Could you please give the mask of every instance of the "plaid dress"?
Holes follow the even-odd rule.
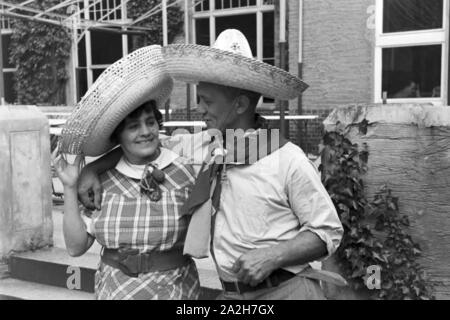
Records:
[[[195,179],[195,174],[191,166],[186,164],[179,157],[163,170],[165,174],[165,180],[160,186],[162,193],[162,197],[158,202],[151,201],[146,195],[141,195],[139,181],[131,178],[114,169],[105,172],[100,178],[104,190],[101,210],[93,213],[89,231],[101,245],[107,248],[113,248],[126,247],[140,250],[140,252],[163,251],[183,247],[185,237],[190,217],[182,213],[181,209],[188,197]],[[127,276],[121,271],[101,262],[95,277],[95,294],[98,299],[198,299],[199,293],[199,282],[197,270],[194,262],[190,259],[187,264],[179,268],[166,271],[151,272],[146,274],[141,274],[136,278]]]

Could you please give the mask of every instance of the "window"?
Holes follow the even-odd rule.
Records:
[[[385,97],[389,102],[432,102],[438,105],[447,104],[448,72],[447,68],[448,62],[448,40],[446,36],[447,24],[448,0],[376,0],[377,9],[376,26],[375,71],[375,103],[381,103]]]
[[[273,65],[275,64],[275,46],[274,23],[275,19],[274,12],[274,1],[260,0],[202,0],[195,3],[193,15],[194,43],[208,46],[213,44],[217,36],[224,30],[230,28],[234,28],[239,30],[245,35],[249,42],[254,57],[260,60]],[[265,102],[271,102],[274,100],[265,99]]]
[[[0,19],[1,26],[2,48],[2,59],[4,86],[5,102],[12,104],[17,100],[17,96],[16,92],[14,88],[15,82],[15,77],[16,67],[10,63],[9,58],[9,51],[12,33],[12,31],[10,28],[10,21],[2,16]]]
[[[78,102],[85,93],[88,89],[98,77],[107,67],[128,54],[129,49],[133,44],[131,37],[113,31],[117,27],[108,27],[112,31],[95,29],[89,30],[82,34],[78,41],[76,76],[76,98]],[[83,17],[89,17],[90,20],[98,21],[123,22],[127,22],[126,8],[124,4],[121,0],[85,0],[79,2],[79,7]]]

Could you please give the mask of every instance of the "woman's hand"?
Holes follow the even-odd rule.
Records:
[[[65,187],[70,188],[76,188],[80,170],[80,164],[84,158],[82,155],[78,155],[75,160],[73,164],[69,164],[66,160],[61,157],[61,155],[56,156],[57,150],[52,155],[53,164],[57,174],[59,178]]]

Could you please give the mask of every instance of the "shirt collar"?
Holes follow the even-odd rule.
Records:
[[[141,179],[144,173],[145,165],[138,165],[132,164],[128,161],[127,161],[123,155],[122,157],[115,167],[116,170],[125,175],[131,178],[136,179]],[[165,148],[161,148],[161,153],[158,158],[151,162],[154,166],[161,170],[167,167],[176,159],[180,156],[174,152],[170,150]]]

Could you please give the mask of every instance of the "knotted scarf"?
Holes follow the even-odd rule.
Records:
[[[219,208],[220,204],[221,182],[221,176],[224,169],[236,166],[248,166],[270,154],[282,147],[288,142],[284,137],[279,136],[277,129],[273,136],[271,130],[262,129],[253,134],[245,136],[234,136],[232,141],[225,141],[226,148],[225,150],[216,143],[216,147],[212,151],[212,157],[206,162],[204,162],[197,178],[190,197],[185,206],[185,210],[192,215],[188,229],[184,247],[184,254],[188,254],[195,258],[206,258],[210,249],[212,227],[212,217]]]

